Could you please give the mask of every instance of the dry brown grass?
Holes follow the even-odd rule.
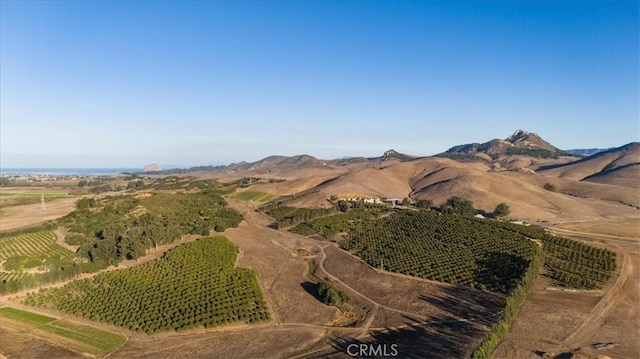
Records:
[[[75,202],[78,198],[63,198],[46,204],[46,210],[41,212],[41,204],[33,204],[3,208],[3,212],[0,218],[0,231],[5,231],[34,225],[58,218],[72,212],[75,208]]]

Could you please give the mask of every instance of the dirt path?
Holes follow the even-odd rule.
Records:
[[[554,233],[561,236],[579,236],[587,238],[599,239],[608,241],[619,242],[633,242],[637,243],[640,241],[640,237],[632,237],[606,234],[581,231],[572,230],[568,229],[554,227],[550,230]]]
[[[571,348],[576,347],[584,342],[601,324],[605,316],[620,300],[624,296],[628,286],[629,277],[633,271],[633,266],[627,255],[623,255],[621,270],[619,275],[614,283],[604,296],[592,310],[588,317],[570,334],[564,339],[563,344],[567,347]]]
[[[324,267],[323,263],[326,258],[326,254],[324,250],[324,247],[320,247],[321,250],[320,253],[321,256],[318,265],[318,269],[322,272],[328,277],[332,280],[338,283],[360,297],[374,305],[374,307],[383,308],[388,310],[394,312],[405,315],[411,317],[415,317],[417,314],[401,310],[384,305],[373,300],[342,281],[337,277],[327,271]]]
[[[75,253],[76,253],[78,249],[81,246],[73,246],[67,243],[65,240],[67,233],[66,229],[63,227],[58,227],[57,229],[53,231],[56,237],[56,244]]]

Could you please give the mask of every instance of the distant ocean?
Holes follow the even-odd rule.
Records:
[[[48,175],[69,176],[110,175],[114,175],[126,172],[141,172],[143,168],[0,168],[0,175]]]

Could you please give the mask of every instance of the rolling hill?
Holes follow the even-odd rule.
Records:
[[[329,196],[352,193],[381,198],[429,199],[438,205],[453,195],[473,201],[477,208],[490,212],[498,203],[505,202],[511,207],[513,217],[531,221],[553,221],[559,218],[574,220],[589,218],[638,217],[640,205],[640,143],[632,143],[583,158],[569,155],[534,133],[519,130],[503,140],[497,139],[486,142],[456,146],[441,154],[431,157],[417,157],[390,150],[377,157],[355,157],[330,160],[321,160],[309,155],[285,156],[270,156],[255,162],[243,162],[222,166],[192,168],[222,178],[239,178],[245,176],[287,179],[254,185],[253,189],[277,196],[311,193],[289,202],[296,206],[327,206]],[[558,190],[554,192],[543,189],[546,183],[553,183]]]
[[[629,187],[640,189],[640,142],[633,142],[620,147],[609,150],[569,163],[561,165],[550,165],[539,168],[539,172],[545,175],[582,181]]]

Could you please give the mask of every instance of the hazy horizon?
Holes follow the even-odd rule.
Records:
[[[154,162],[171,168],[256,161],[267,156],[308,154],[321,159],[379,155],[388,149],[419,156],[434,155],[455,145],[507,137],[517,128],[536,133],[560,149],[616,147],[639,140],[638,3],[634,1],[590,2],[374,2],[33,2],[1,1],[0,6],[0,167],[5,168],[138,168]]]

